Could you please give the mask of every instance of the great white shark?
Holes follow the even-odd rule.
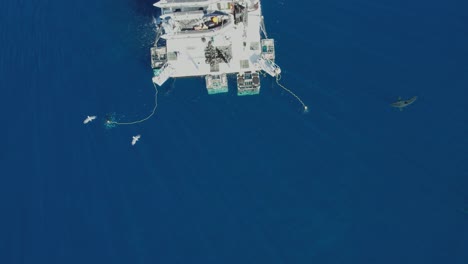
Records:
[[[400,111],[404,110],[402,109],[413,103],[417,100],[418,97],[416,96],[413,97],[407,100],[403,100],[400,96],[397,101],[391,104],[391,106],[396,108],[400,109]]]

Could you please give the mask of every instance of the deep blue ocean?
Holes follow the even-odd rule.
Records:
[[[155,35],[152,19],[157,13],[152,0],[32,1],[5,1],[0,11],[0,86],[1,90],[0,197],[0,264],[171,263],[322,263],[327,264],[468,263],[468,1],[402,0],[360,0],[262,1],[267,32],[276,42],[277,62],[283,70],[282,83],[298,94],[309,107],[310,112],[304,115],[300,104],[268,78],[263,78],[259,96],[238,97],[235,92],[235,79],[230,79],[230,93],[208,96],[202,78],[170,80],[161,88],[156,116],[143,124],[105,129],[103,124],[106,114],[114,113],[122,122],[142,118],[152,111],[154,100],[149,51]],[[418,101],[401,112],[389,106],[400,97],[418,96]],[[98,119],[88,125],[81,123],[87,115],[97,115]],[[131,135],[143,135],[136,146],[130,146]]]

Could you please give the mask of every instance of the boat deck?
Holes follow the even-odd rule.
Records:
[[[257,62],[261,55],[260,39],[261,7],[256,10],[248,13],[248,23],[246,27],[243,23],[234,24],[232,16],[230,22],[221,28],[199,32],[181,32],[166,39],[168,63],[174,69],[171,73],[170,77],[179,77],[202,76],[226,73],[228,74],[260,70]],[[210,42],[215,47],[228,53],[232,58],[227,62],[214,63],[207,63],[206,53],[205,50]],[[246,35],[245,41],[244,34]]]

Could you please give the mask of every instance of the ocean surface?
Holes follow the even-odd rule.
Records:
[[[230,93],[208,97],[202,78],[170,80],[160,89],[157,114],[143,124],[104,129],[104,116],[114,113],[123,122],[143,118],[152,111],[154,100],[149,52],[154,38],[153,18],[157,13],[150,0],[57,1],[5,1],[0,11],[0,54],[1,122],[0,139],[0,264],[165,263],[328,263],[390,264],[399,263],[468,263],[468,24],[468,1],[345,0],[307,1],[262,0],[268,35],[276,40],[277,62],[283,69],[282,84],[297,93],[309,107],[310,112],[304,115],[300,104],[268,78],[263,78],[260,96],[236,97],[234,80],[230,78]],[[402,112],[389,106],[400,97],[418,96],[418,100]],[[98,119],[88,125],[81,123],[87,115],[97,115]],[[130,146],[131,135],[143,135],[136,146]]]

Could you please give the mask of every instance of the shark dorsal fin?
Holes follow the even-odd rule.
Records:
[[[400,96],[399,95],[398,100],[402,100],[402,97]]]

